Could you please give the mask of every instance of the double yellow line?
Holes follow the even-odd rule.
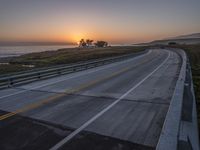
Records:
[[[67,95],[76,93],[80,91],[93,86],[101,82],[109,79],[119,75],[131,69],[130,67],[127,67],[119,71],[114,73],[109,76],[92,81],[87,84],[83,84],[80,86],[76,88],[68,90],[62,93],[56,94],[55,95],[48,98],[39,102],[33,103],[29,105],[19,109],[13,112],[8,113],[4,115],[1,115],[0,117],[0,121],[4,120],[5,119],[9,118],[17,114],[31,110],[37,108],[41,106],[49,103],[59,99],[60,98]]]
[[[99,83],[107,80],[117,76],[125,72],[137,67],[138,66],[143,64],[147,62],[150,62],[154,60],[154,58],[153,58],[149,60],[142,60],[142,62],[137,64],[133,67],[127,67],[117,72],[113,73],[109,76],[103,77],[105,78],[100,78],[96,80],[94,80],[86,84],[83,84],[76,88],[67,90],[65,92],[56,94],[46,99],[42,100],[39,102],[33,103],[17,110],[13,112],[10,112],[4,115],[1,115],[0,117],[0,121],[4,120],[13,116],[17,114],[21,113],[37,108],[41,106],[49,103],[59,99],[60,98],[67,95],[76,93],[82,90],[86,89],[95,85]]]

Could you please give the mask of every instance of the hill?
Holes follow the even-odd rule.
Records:
[[[169,44],[167,43],[174,42],[178,44],[183,44],[187,45],[194,44],[200,44],[200,33],[192,33],[194,34],[183,35],[175,37],[164,39],[160,40],[156,40],[148,43],[142,43],[138,45],[155,45],[160,44],[158,45],[162,44],[167,45]]]

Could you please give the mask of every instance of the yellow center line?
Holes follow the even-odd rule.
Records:
[[[58,99],[64,96],[71,94],[73,94],[80,91],[95,85],[95,84],[99,84],[98,83],[111,78],[127,71],[131,68],[129,67],[126,68],[121,70],[112,74],[112,75],[102,78],[92,81],[87,84],[82,84],[82,85],[78,87],[73,89],[67,90],[65,92],[57,94],[39,102],[34,103],[19,109],[13,112],[8,113],[4,115],[1,115],[0,117],[0,121],[4,120],[5,119],[9,118],[17,114],[28,111],[29,110],[37,108],[43,105]]]
[[[66,96],[70,94],[73,94],[85,89],[93,86],[101,82],[109,79],[119,75],[140,65],[146,63],[144,62],[149,62],[147,61],[143,61],[142,63],[138,64],[133,67],[127,67],[117,72],[113,73],[109,76],[102,78],[100,78],[96,80],[94,80],[86,84],[85,83],[76,88],[67,90],[66,91],[62,93],[56,94],[55,95],[48,98],[40,101],[40,102],[33,103],[29,105],[19,109],[13,112],[10,112],[4,115],[1,115],[0,117],[0,121],[4,120],[5,119],[9,118],[17,114],[25,112],[39,107],[45,104],[47,104],[54,101],[59,99],[60,98],[64,96]]]

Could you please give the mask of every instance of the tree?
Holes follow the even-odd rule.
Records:
[[[84,39],[81,39],[79,43],[79,47],[85,47],[87,45]]]
[[[105,41],[97,41],[95,44],[95,46],[100,47],[107,47],[108,45],[109,44]]]
[[[88,47],[92,45],[93,41],[94,40],[87,39],[86,42],[86,44]]]

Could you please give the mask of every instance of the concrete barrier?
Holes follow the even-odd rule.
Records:
[[[173,49],[173,51],[176,51],[180,56],[182,60],[182,64],[180,72],[175,88],[170,104],[164,123],[161,133],[158,143],[156,147],[156,150],[182,150],[184,146],[184,149],[199,150],[198,135],[194,138],[196,139],[191,139],[190,137],[186,136],[187,137],[184,142],[181,138],[184,136],[180,136],[188,129],[183,129],[182,126],[183,121],[182,120],[183,107],[184,91],[186,76],[187,58],[186,54],[183,50],[177,49]],[[197,126],[197,122],[195,119],[196,117],[196,109],[193,115],[195,115],[195,116],[192,123],[196,126]],[[198,132],[197,127],[196,127],[190,129],[196,132]],[[193,85],[192,87],[192,92],[193,90]],[[194,99],[194,103],[195,105],[195,101]]]

